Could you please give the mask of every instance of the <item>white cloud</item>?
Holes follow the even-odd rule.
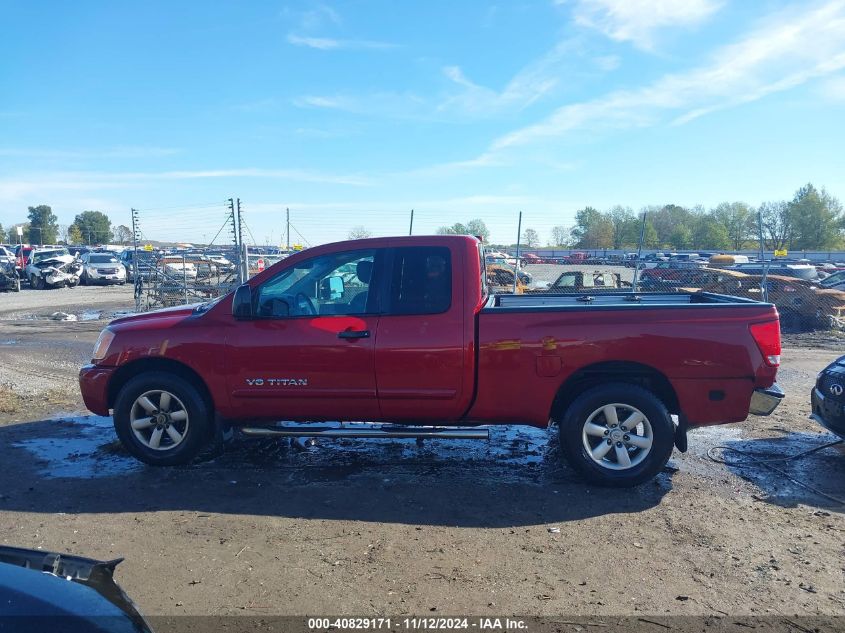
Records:
[[[641,48],[648,49],[652,47],[654,35],[657,30],[669,27],[690,27],[702,22],[719,9],[722,3],[718,0],[576,0],[573,13],[576,22],[581,25],[599,30],[608,37],[617,41],[629,41]],[[556,4],[563,5],[564,1],[558,0]]]
[[[18,203],[25,198],[49,196],[59,193],[80,191],[87,192],[136,188],[163,181],[185,181],[215,179],[272,179],[299,182],[329,184],[359,187],[366,187],[374,184],[369,178],[354,174],[337,174],[295,169],[238,168],[236,169],[180,170],[160,172],[109,172],[77,171],[49,172],[7,177],[0,180],[0,204]]]
[[[367,40],[351,40],[303,36],[292,33],[287,36],[287,41],[293,45],[306,47],[321,50],[363,50],[367,49],[374,50],[384,50],[396,48],[395,44],[386,42]]]
[[[36,148],[0,147],[0,157],[47,159],[85,159],[146,158],[150,157],[154,158],[178,154],[181,150],[175,148],[138,146],[127,146],[99,149],[74,149],[68,150]]]
[[[845,101],[845,75],[839,75],[826,80],[820,87],[819,92],[823,98],[831,101],[840,102]]]
[[[688,72],[668,75],[640,89],[612,92],[598,99],[563,106],[543,121],[507,134],[494,141],[489,151],[497,152],[508,148],[555,139],[575,130],[625,128],[660,124],[669,114],[676,124],[682,124],[707,113],[760,99],[770,94],[790,89],[845,68],[845,1],[835,0],[809,9],[805,6],[777,15],[741,40],[718,50],[709,63]]]

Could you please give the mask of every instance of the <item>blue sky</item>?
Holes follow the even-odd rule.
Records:
[[[584,206],[675,204],[712,206],[721,201],[759,202],[787,198],[808,180],[845,198],[845,1],[715,0],[593,0],[370,2],[43,2],[0,0],[0,20],[5,26],[0,45],[0,224],[23,221],[27,205],[50,204],[63,224],[85,209],[103,210],[117,223],[128,223],[130,207],[142,209],[142,228],[151,239],[175,238],[198,241],[220,227],[223,199],[239,195],[255,240],[280,240],[286,206],[297,230],[309,244],[345,238],[351,226],[362,225],[377,235],[406,233],[410,208],[416,209],[415,232],[433,232],[437,226],[481,217],[491,226],[494,241],[512,242],[519,210],[545,243],[554,225],[572,226],[575,211]]]

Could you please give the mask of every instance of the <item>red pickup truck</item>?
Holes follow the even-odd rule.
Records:
[[[557,425],[564,456],[592,482],[621,486],[639,484],[661,471],[675,446],[685,451],[687,427],[745,420],[749,413],[769,414],[784,396],[775,383],[780,351],[779,317],[773,305],[704,293],[636,294],[629,292],[565,295],[491,295],[487,288],[482,244],[466,236],[417,236],[359,240],[315,247],[282,260],[225,297],[205,304],[168,309],[114,320],[99,336],[91,364],[81,368],[80,383],[86,406],[97,415],[112,412],[118,437],[135,457],[154,466],[189,462],[223,427],[235,426],[250,435],[390,437],[483,437],[490,424]],[[334,423],[322,426],[274,424],[278,420]],[[364,420],[371,425],[344,424]]]

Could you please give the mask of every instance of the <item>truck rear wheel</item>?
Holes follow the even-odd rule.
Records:
[[[117,435],[126,449],[137,459],[154,466],[169,466],[186,464],[196,457],[208,439],[211,421],[211,411],[196,387],[179,376],[166,372],[148,372],[135,377],[126,383],[119,393],[114,406],[114,424]]]
[[[653,478],[662,470],[672,453],[675,429],[669,413],[664,404],[652,393],[638,386],[625,383],[611,383],[590,389],[577,398],[568,408],[559,424],[561,448],[569,463],[590,482],[605,486],[622,487],[634,486]]]

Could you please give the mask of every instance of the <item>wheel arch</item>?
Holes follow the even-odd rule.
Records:
[[[205,382],[197,372],[184,363],[166,358],[143,358],[131,362],[119,367],[109,382],[108,391],[108,407],[113,408],[120,391],[129,380],[146,372],[155,371],[167,372],[177,375],[190,383],[197,388],[201,396],[212,413],[216,410],[211,393]]]
[[[605,361],[584,367],[573,373],[561,386],[556,393],[550,413],[550,418],[559,422],[573,401],[582,393],[588,389],[612,382],[621,382],[639,386],[651,392],[664,403],[670,414],[680,414],[680,407],[676,392],[668,378],[660,371],[648,365],[631,361]]]

